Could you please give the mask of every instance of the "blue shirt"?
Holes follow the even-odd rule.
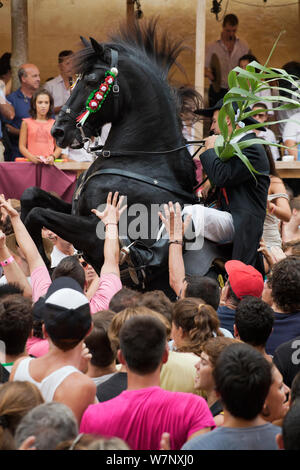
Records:
[[[29,111],[30,107],[30,98],[25,96],[22,92],[20,88],[7,96],[7,100],[11,103],[15,110],[15,116],[13,120],[5,119],[4,117],[3,121],[18,129],[20,129],[23,118],[30,117]],[[12,148],[13,158],[18,157],[22,157],[22,155],[19,151],[19,140],[18,136],[13,135],[9,132],[9,136]]]
[[[185,450],[277,450],[276,437],[277,434],[281,433],[281,428],[270,423],[262,425],[244,428],[239,428],[219,427],[203,435],[197,436],[185,443],[182,449]]]
[[[274,312],[274,319],[273,330],[271,334],[268,339],[266,346],[266,350],[267,354],[274,355],[275,349],[283,343],[295,338],[300,335],[300,311],[292,313],[282,313]]]
[[[219,306],[217,310],[218,317],[220,321],[221,327],[226,329],[231,332],[232,335],[234,335],[233,326],[235,322],[235,310],[231,309],[226,306]]]

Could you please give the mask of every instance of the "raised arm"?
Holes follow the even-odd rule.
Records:
[[[119,193],[116,191],[112,197],[112,192],[109,192],[106,207],[102,213],[95,209],[90,210],[105,224],[104,258],[104,263],[101,269],[100,275],[111,273],[113,273],[120,277],[119,262],[119,254],[120,248],[119,248],[118,225],[120,217],[127,206],[120,207],[124,199],[124,195],[119,198],[118,199]]]
[[[0,229],[0,264],[3,268],[4,273],[8,283],[18,284],[23,291],[23,296],[31,298],[32,293],[31,287],[24,273],[17,263],[13,256],[9,250],[6,245],[6,236]]]
[[[172,289],[173,289],[177,296],[181,295],[185,277],[185,270],[182,251],[183,243],[183,237],[184,229],[190,221],[190,216],[188,216],[184,224],[182,223],[181,209],[180,205],[177,201],[174,208],[173,202],[169,202],[169,204],[164,205],[165,216],[159,211],[159,217],[164,224],[169,237],[169,282]]]
[[[18,244],[24,254],[29,266],[30,275],[35,268],[42,266],[46,266],[34,242],[28,232],[25,226],[21,220],[19,214],[11,205],[7,200],[6,202],[4,195],[0,195],[0,205],[1,209],[6,211],[10,218],[16,238]]]

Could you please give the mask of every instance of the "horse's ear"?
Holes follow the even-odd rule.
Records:
[[[82,42],[85,47],[89,47],[90,45],[89,41],[85,38],[82,36],[80,36],[80,38]]]
[[[95,52],[100,58],[104,59],[104,47],[100,44],[94,39],[90,37],[91,44]]]

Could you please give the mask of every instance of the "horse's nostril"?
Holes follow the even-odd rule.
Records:
[[[55,127],[57,128],[53,129],[53,133],[56,138],[63,137],[64,137],[64,130],[61,128]]]

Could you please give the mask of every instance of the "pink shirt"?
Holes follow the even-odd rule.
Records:
[[[39,156],[48,156],[54,152],[55,146],[55,141],[50,132],[53,125],[55,121],[54,119],[49,119],[43,122],[37,121],[32,118],[24,118],[24,120],[27,125],[27,147],[28,151],[34,155]]]
[[[99,279],[99,285],[97,290],[94,295],[90,300],[90,305],[91,315],[99,311],[108,309],[111,298],[123,287],[120,279],[115,273],[103,274]],[[34,304],[42,296],[46,294],[48,289],[51,284],[51,278],[45,265],[38,267],[32,271],[31,275],[32,297]],[[26,345],[27,352],[35,357],[39,357],[47,353],[49,348],[49,344],[48,341],[36,337],[34,342],[32,338],[29,338]]]
[[[110,437],[115,436],[124,440],[132,450],[159,450],[161,436],[164,431],[170,433],[172,451],[180,448],[192,434],[206,427],[215,427],[215,422],[204,398],[188,393],[166,391],[156,386],[137,390],[123,391],[119,396],[107,401],[89,406],[84,413],[80,425],[80,432]]]

